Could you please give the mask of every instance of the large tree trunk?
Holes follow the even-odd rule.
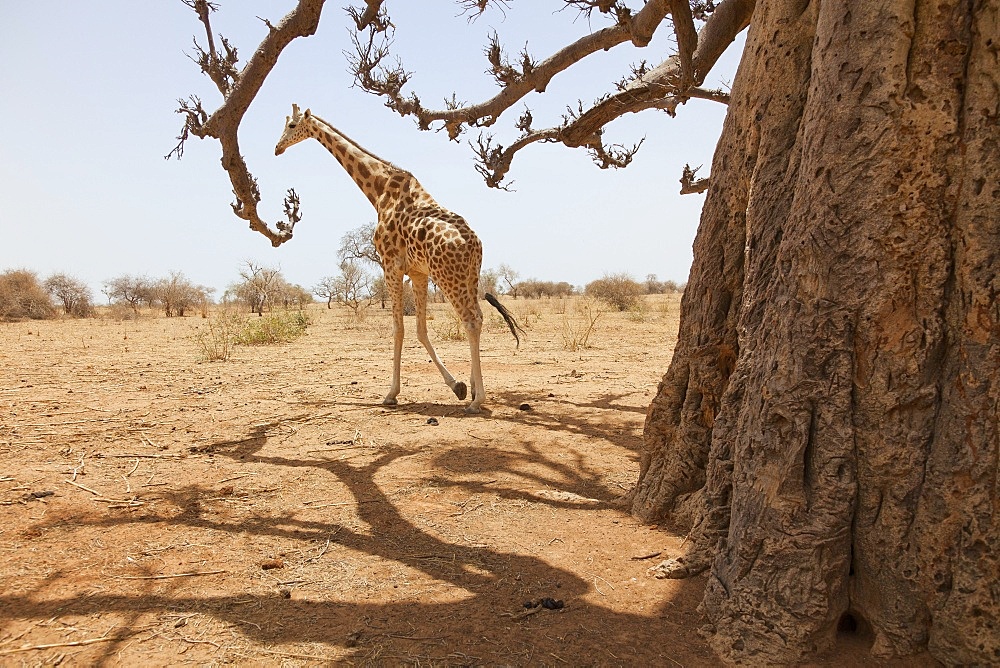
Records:
[[[632,498],[634,514],[651,521],[671,519],[691,525],[691,553],[662,567],[674,578],[711,568],[703,604],[716,650],[730,661],[789,662],[830,646],[845,615],[873,631],[875,655],[905,655],[927,650],[946,664],[1000,664],[1000,425],[1000,276],[1000,0],[759,0],[713,169],[684,300],[679,345],[648,414],[642,470]]]

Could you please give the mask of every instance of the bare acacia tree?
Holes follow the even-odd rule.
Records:
[[[498,282],[503,284],[504,293],[516,299],[518,295],[520,286],[519,283],[520,273],[505,263],[496,268]]]
[[[311,289],[312,294],[325,300],[328,309],[332,309],[332,304],[337,296],[338,279],[334,276],[327,276],[320,279]]]
[[[381,261],[373,241],[377,221],[372,221],[357,228],[350,230],[342,236],[340,246],[338,250],[338,257],[341,261],[348,260],[359,260],[381,268]]]
[[[155,281],[151,287],[151,296],[163,309],[166,317],[183,316],[191,309],[197,308],[205,315],[214,289],[194,284],[181,271],[171,271],[169,276]]]
[[[264,309],[271,310],[279,296],[282,289],[287,283],[281,274],[280,268],[266,267],[252,260],[246,260],[239,273],[241,281],[230,287],[230,292],[240,301],[248,305],[252,312],[262,316]]]
[[[335,288],[335,295],[338,300],[351,309],[356,319],[359,318],[364,309],[371,305],[377,298],[372,275],[356,260],[347,258],[340,262],[340,274],[336,277]]]
[[[63,305],[64,313],[71,316],[80,317],[86,317],[94,314],[92,294],[90,289],[83,281],[63,273],[56,273],[44,280],[43,286],[50,295]]]
[[[126,274],[104,281],[102,291],[108,298],[111,303],[127,304],[133,309],[133,314],[138,315],[140,305],[145,302],[149,304],[152,300],[153,283],[149,278],[144,276],[134,276]]]

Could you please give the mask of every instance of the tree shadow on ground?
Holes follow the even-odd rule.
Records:
[[[593,592],[593,582],[536,556],[444,540],[409,521],[375,479],[396,461],[424,450],[385,445],[363,458],[351,460],[280,456],[268,452],[269,433],[282,425],[281,419],[255,426],[244,438],[219,441],[191,449],[236,461],[248,460],[288,475],[298,470],[322,473],[347,489],[364,531],[326,520],[304,520],[290,513],[232,519],[216,515],[205,501],[220,492],[201,483],[158,492],[163,502],[139,519],[121,514],[82,519],[80,524],[112,532],[137,523],[167,532],[186,527],[257,540],[275,538],[310,545],[328,539],[332,551],[342,548],[406,567],[461,592],[461,599],[442,602],[406,600],[374,603],[325,595],[319,600],[298,600],[282,594],[210,593],[215,586],[198,596],[178,591],[182,584],[153,580],[141,585],[141,593],[120,594],[103,591],[75,595],[44,591],[59,588],[59,575],[50,577],[28,595],[0,595],[0,620],[45,620],[56,616],[118,614],[135,623],[141,613],[200,613],[229,624],[257,643],[311,642],[339,646],[356,660],[406,660],[415,656],[456,663],[549,663],[628,664],[698,663],[711,659],[705,644],[692,630],[703,582],[697,579],[679,585],[679,593],[654,611],[619,612],[596,604],[584,597]],[[527,443],[523,454],[500,458],[497,466],[474,472],[501,475],[516,472],[521,459],[543,464],[550,474],[536,476],[537,484],[573,488],[584,495],[601,492],[596,473],[549,460]],[[101,648],[101,661],[109,660],[142,631],[125,624],[118,637]],[[531,613],[520,605],[524,600],[548,596],[566,602],[564,610]],[[469,460],[441,454],[433,460],[461,473]],[[531,502],[550,503],[553,507],[581,509],[577,504],[531,497]],[[479,490],[475,483],[458,483],[471,493]],[[599,507],[609,507],[605,489]]]

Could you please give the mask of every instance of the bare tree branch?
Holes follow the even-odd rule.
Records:
[[[680,181],[681,185],[680,194],[695,194],[703,192],[708,189],[710,182],[710,178],[695,179],[695,175],[702,166],[692,169],[686,163]]]
[[[208,51],[201,50],[197,61],[225,97],[222,105],[210,116],[202,109],[200,100],[192,97],[190,103],[181,102],[178,112],[187,115],[177,146],[167,157],[183,155],[183,143],[190,133],[201,138],[210,137],[218,139],[222,146],[222,164],[230,176],[236,200],[232,206],[235,214],[250,223],[250,228],[268,238],[275,247],[292,238],[294,225],[300,220],[298,196],[291,189],[285,200],[285,210],[288,222],[278,222],[274,231],[259,217],[257,206],[261,198],[256,180],[250,173],[239,149],[238,133],[240,122],[284,48],[295,38],[315,34],[325,0],[302,0],[274,27],[267,21],[268,33],[242,71],[236,74],[236,51],[225,39],[220,37],[225,53],[220,55],[215,46],[208,14],[217,7],[206,0],[181,0],[197,13],[208,34]]]
[[[366,6],[363,10],[350,6],[344,9],[354,21],[359,32],[371,26],[375,32],[382,32],[386,30],[390,24],[388,15],[382,7],[383,0],[366,0]]]
[[[397,80],[392,77],[402,70],[402,65],[389,71],[389,82],[379,78],[376,73],[381,62],[388,54],[388,44],[369,49],[361,39],[354,40],[360,47],[356,56],[352,56],[351,68],[359,86],[366,90],[389,98],[387,105],[402,115],[414,114],[421,129],[429,129],[432,122],[442,122],[453,140],[458,138],[465,124],[484,128],[493,124],[498,116],[532,91],[543,92],[554,76],[590,55],[629,41],[642,46],[647,44],[655,29],[667,14],[666,0],[652,0],[626,22],[591,33],[562,49],[540,63],[531,62],[531,67],[522,67],[522,72],[508,78],[496,77],[504,87],[496,96],[480,104],[466,107],[433,110],[424,108],[415,94],[405,99],[398,90],[391,90]],[[378,56],[378,62],[372,62],[371,58],[373,54]]]
[[[677,107],[692,97],[728,103],[727,93],[700,88],[705,78],[727,46],[749,23],[756,0],[724,0],[717,5],[709,0],[698,2],[693,11],[687,0],[650,0],[634,15],[621,0],[566,0],[567,5],[588,15],[595,10],[614,17],[615,24],[587,35],[537,63],[523,49],[518,67],[504,56],[497,36],[494,32],[485,51],[492,75],[502,89],[495,97],[478,104],[466,105],[453,102],[438,110],[424,108],[416,94],[403,95],[402,89],[411,76],[397,59],[395,66],[385,66],[391,43],[391,34],[376,45],[374,29],[365,40],[355,39],[357,54],[351,57],[351,68],[360,87],[387,98],[387,106],[403,115],[414,115],[421,130],[440,122],[452,140],[456,140],[467,126],[488,127],[531,91],[543,92],[553,77],[594,53],[628,42],[640,47],[645,46],[666,16],[671,14],[679,52],[651,69],[643,63],[633,69],[632,76],[618,84],[618,91],[599,100],[589,109],[570,113],[561,126],[532,131],[530,113],[518,119],[516,126],[523,134],[506,149],[491,136],[480,136],[473,148],[478,157],[477,169],[491,187],[501,188],[515,153],[534,142],[559,142],[569,147],[586,147],[600,168],[627,166],[639,145],[627,150],[619,145],[607,148],[602,141],[602,127],[622,115],[657,108],[673,116]],[[695,15],[706,22],[699,33],[694,30]]]
[[[690,87],[693,80],[692,56],[697,47],[698,37],[694,24],[689,0],[669,0],[671,16],[677,41],[681,75],[679,85],[680,90],[685,90]]]
[[[619,144],[604,144],[604,127],[619,116],[648,109],[660,109],[671,115],[691,97],[728,103],[727,93],[700,87],[722,52],[749,23],[756,0],[696,0],[645,0],[640,10],[632,11],[623,0],[563,0],[588,16],[596,10],[612,19],[614,24],[593,32],[560,49],[541,62],[534,61],[525,46],[514,61],[506,57],[495,32],[485,50],[491,73],[501,89],[494,97],[477,104],[465,104],[453,94],[439,110],[425,108],[415,93],[403,93],[411,75],[397,58],[391,63],[390,47],[395,28],[381,0],[365,0],[345,9],[357,28],[352,34],[355,52],[347,57],[358,86],[387,99],[387,106],[401,115],[413,115],[423,130],[437,124],[455,141],[467,127],[487,127],[531,92],[543,93],[553,77],[593,54],[627,42],[639,47],[647,46],[658,27],[671,16],[679,52],[652,68],[644,61],[617,85],[618,90],[597,100],[590,108],[569,109],[560,126],[534,130],[531,111],[526,108],[514,125],[522,134],[506,148],[491,135],[481,135],[473,148],[479,158],[476,168],[490,186],[502,189],[514,155],[533,142],[555,142],[586,149],[598,166],[620,168],[628,165],[643,141],[629,148]],[[284,49],[294,38],[314,35],[326,0],[302,0],[276,25],[262,18],[268,32],[244,67],[240,69],[237,49],[222,36],[213,34],[210,17],[218,5],[210,0],[180,0],[197,14],[206,31],[206,48],[195,42],[194,60],[220,91],[224,102],[212,113],[207,112],[198,96],[180,100],[177,112],[186,117],[176,145],[165,157],[183,157],[185,141],[191,136],[217,138],[222,146],[222,164],[230,176],[235,197],[233,212],[277,246],[290,239],[301,217],[299,196],[290,188],[283,204],[287,222],[277,222],[273,229],[259,215],[260,189],[240,153],[238,130],[243,117]],[[504,11],[513,0],[456,0],[472,20],[493,5]],[[692,171],[683,188],[702,187]],[[694,20],[705,22],[696,34]]]

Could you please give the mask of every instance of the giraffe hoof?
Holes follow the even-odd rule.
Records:
[[[385,406],[396,406],[398,403],[397,399],[393,397],[388,397],[383,400],[382,404]]]
[[[474,415],[482,413],[482,409],[478,406],[471,404],[464,409],[466,414]]]
[[[464,400],[467,395],[467,387],[465,383],[461,382],[457,382],[452,389],[459,400]]]

